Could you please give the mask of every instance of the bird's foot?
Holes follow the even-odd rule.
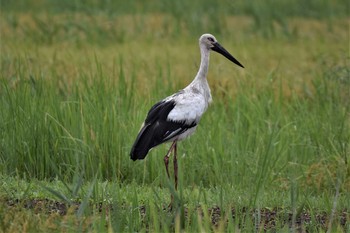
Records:
[[[166,208],[165,206],[163,210],[168,210],[169,212],[173,210],[174,198],[172,194],[171,197],[171,201],[167,206]]]

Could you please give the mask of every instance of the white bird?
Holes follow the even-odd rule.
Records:
[[[165,142],[172,142],[169,150],[165,156],[164,161],[168,178],[170,178],[168,167],[169,157],[172,151],[174,151],[174,162],[175,184],[175,189],[177,189],[177,142],[189,136],[194,133],[201,118],[212,100],[210,89],[207,80],[207,76],[209,64],[210,50],[218,52],[237,65],[244,68],[228,51],[219,44],[214,36],[210,34],[203,34],[199,39],[199,44],[201,55],[201,61],[199,70],[193,81],[185,88],[172,95],[165,98],[157,103],[150,109],[146,118],[131,149],[130,156],[132,160],[140,160],[145,158],[149,150]]]

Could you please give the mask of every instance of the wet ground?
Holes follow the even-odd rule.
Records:
[[[210,216],[213,226],[218,226],[225,215],[226,219],[229,214],[231,214],[234,220],[238,212],[240,216],[246,216],[255,222],[259,230],[270,230],[284,228],[288,223],[288,227],[296,229],[300,232],[308,232],[308,226],[312,225],[314,230],[315,227],[326,231],[328,227],[330,218],[330,214],[325,212],[311,213],[307,211],[301,211],[300,213],[296,214],[293,222],[293,214],[281,208],[275,208],[271,209],[263,208],[259,210],[249,210],[245,208],[237,210],[233,207],[230,213],[224,213],[219,207],[215,206],[208,209],[208,216]],[[69,210],[74,209],[78,209],[80,203],[74,203],[70,205],[63,202],[49,200],[47,199],[35,199],[31,200],[3,200],[8,207],[21,207],[32,210],[36,213],[42,213],[51,214],[55,213],[62,216],[66,215]],[[349,228],[350,220],[349,210],[344,210],[334,213],[333,218],[333,224],[342,227],[345,233]],[[139,209],[141,217],[147,215],[147,210],[145,206],[140,206]],[[109,209],[110,211],[114,208],[112,206],[105,208],[102,203],[95,206],[95,207],[102,211],[102,209]],[[204,216],[203,208],[199,207],[195,210],[201,215]],[[185,219],[187,216],[189,210],[185,208],[184,211]],[[167,208],[162,211],[169,211]]]

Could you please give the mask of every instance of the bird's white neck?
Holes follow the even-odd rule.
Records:
[[[204,97],[207,104],[211,102],[212,100],[209,86],[207,80],[207,76],[209,65],[210,50],[204,45],[200,43],[201,60],[200,67],[196,76],[192,82],[184,89],[187,89],[196,92],[201,93]]]
[[[209,66],[210,52],[208,48],[205,45],[201,44],[200,43],[201,60],[200,67],[197,74],[195,78],[195,80],[206,80],[207,75]]]

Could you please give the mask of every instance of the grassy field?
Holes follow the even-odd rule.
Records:
[[[234,1],[168,1],[154,0],[147,3],[140,1],[29,1],[1,1],[0,30],[0,183],[0,232],[263,232],[350,232],[350,103],[349,18],[346,1]],[[214,101],[202,119],[196,133],[189,139],[179,144],[179,190],[174,192],[172,181],[168,181],[162,159],[170,145],[162,145],[152,151],[144,161],[132,162],[129,157],[129,152],[142,122],[152,104],[186,86],[195,76],[200,62],[198,43],[199,35],[210,32],[245,66],[245,70],[235,66],[217,54],[212,54],[208,78]],[[175,197],[175,208],[171,211],[165,208],[169,202],[171,192]]]

